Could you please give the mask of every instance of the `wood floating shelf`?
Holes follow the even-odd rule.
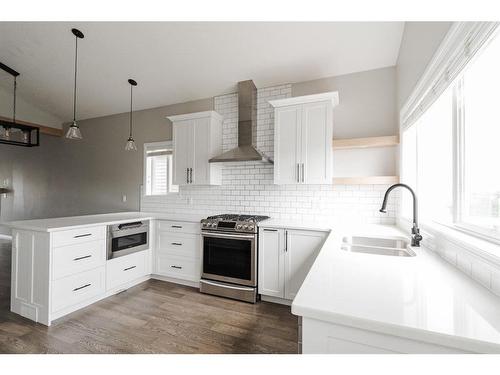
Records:
[[[40,133],[53,136],[62,137],[63,135],[63,131],[64,130],[51,127],[49,127],[25,121],[20,120],[16,120],[16,124],[17,123],[21,125],[25,125],[39,128]],[[7,121],[12,121],[12,119],[7,117],[0,116],[0,120]]]
[[[361,176],[357,177],[333,177],[333,185],[351,185],[384,184],[394,184],[399,182],[399,176]]]
[[[399,144],[399,137],[396,135],[394,136],[369,137],[363,138],[337,139],[333,139],[333,149],[336,150],[351,149],[366,148],[383,147],[394,146]]]

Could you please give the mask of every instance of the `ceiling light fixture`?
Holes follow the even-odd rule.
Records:
[[[84,34],[77,29],[73,28],[71,31],[75,36],[75,60],[74,81],[74,85],[73,108],[73,121],[71,125],[70,125],[66,134],[66,138],[71,139],[82,139],[82,135],[79,127],[76,122],[76,113],[77,91],[77,70],[78,48],[78,39],[84,39]]]
[[[0,62],[0,69],[1,69],[14,77],[13,96],[13,112],[12,121],[2,117],[0,119],[0,143],[28,147],[39,146],[39,128],[37,127],[31,126],[23,122],[23,124],[16,122],[16,110],[17,88],[17,78],[20,74],[16,71],[8,66]]]
[[[133,79],[129,79],[128,82],[130,85],[130,104],[129,125],[129,137],[126,143],[125,148],[126,151],[137,151],[137,148],[134,140],[132,136],[132,124],[133,126],[132,118],[133,100],[133,96],[132,91],[134,86],[137,86],[137,82]]]

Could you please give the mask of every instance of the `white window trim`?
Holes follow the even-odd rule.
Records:
[[[496,22],[454,22],[444,39],[423,73],[409,97],[400,111],[400,128],[405,129],[412,125],[431,105],[460,73],[470,60],[495,31],[500,23]]]
[[[146,184],[147,158],[146,160],[147,155],[147,151],[151,151],[151,150],[168,148],[173,149],[173,141],[162,141],[160,142],[156,142],[144,143],[143,152],[143,182],[141,190],[142,191],[141,196],[142,194],[143,199],[150,199],[152,200],[172,194],[178,194],[178,192],[172,192],[168,191],[168,186],[167,189],[167,193],[165,194],[146,195],[145,190]]]
[[[414,123],[434,102],[459,75],[467,64],[497,29],[500,23],[496,22],[455,22],[451,27],[400,112],[400,134]],[[500,266],[500,241],[495,237],[488,236],[484,231],[474,230],[472,226],[452,223],[441,223],[434,221],[421,223],[421,228],[427,232],[428,238],[423,244],[434,249],[441,238],[458,244],[468,251]],[[453,220],[457,220],[462,216],[460,211],[462,198],[463,177],[460,169],[463,165],[463,161],[459,160],[454,165],[454,182],[453,201],[454,205]],[[453,152],[458,153],[462,148],[463,136],[460,132],[462,127],[457,127],[454,137],[454,145]],[[398,225],[404,229],[410,224],[408,218],[402,216],[400,204],[399,212]],[[403,166],[402,159],[403,152],[401,152],[399,165]],[[461,115],[455,107],[454,116]],[[453,160],[457,160],[456,153]],[[402,142],[401,147],[405,147]]]

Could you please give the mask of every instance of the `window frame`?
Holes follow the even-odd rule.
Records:
[[[431,88],[432,94],[429,100],[429,91],[423,90],[422,86],[418,89],[425,91],[425,95],[421,93],[420,102],[426,101],[425,106],[421,104],[414,107],[412,111],[408,110],[409,104],[407,103],[401,112],[401,134],[416,126],[417,121],[432,105],[436,99],[440,97],[449,86],[452,90],[452,138],[452,217],[450,222],[437,219],[422,220],[423,227],[433,228],[433,224],[443,225],[474,237],[496,244],[500,244],[500,232],[470,223],[464,222],[464,216],[466,201],[465,125],[464,76],[466,72],[465,67],[476,58],[480,56],[482,50],[495,38],[500,38],[499,32],[494,26],[481,34],[482,40],[478,47],[473,56],[467,55],[466,60],[459,72],[457,72],[453,80],[447,80],[448,84],[442,85],[439,91],[435,90],[435,86]],[[416,154],[415,176],[417,183],[415,189],[418,196],[418,129],[416,129]],[[400,163],[403,180],[405,175],[403,158],[405,145],[403,133],[401,135],[401,144]],[[408,216],[404,216],[402,211],[403,203],[400,207],[400,218],[405,221],[409,220]],[[428,70],[424,75],[423,80],[431,81],[431,74]],[[462,25],[455,25],[451,33],[452,37]],[[442,58],[443,52],[441,54],[437,53],[438,58]],[[436,81],[440,78],[432,77]],[[466,44],[471,42],[470,38]],[[443,47],[441,51],[447,49]]]
[[[160,197],[164,197],[173,194],[178,194],[180,191],[170,191],[171,187],[173,184],[171,178],[173,178],[173,153],[172,155],[171,162],[167,162],[167,185],[165,194],[146,194],[147,178],[147,163],[148,151],[152,151],[165,148],[173,151],[173,141],[160,141],[158,142],[154,142],[144,143],[143,152],[143,175],[142,196],[147,199],[150,198],[152,199]]]

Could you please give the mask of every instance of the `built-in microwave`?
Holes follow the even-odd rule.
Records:
[[[108,226],[108,230],[107,259],[115,258],[136,252],[145,250],[149,248],[149,221],[135,221],[133,222],[118,224]]]

